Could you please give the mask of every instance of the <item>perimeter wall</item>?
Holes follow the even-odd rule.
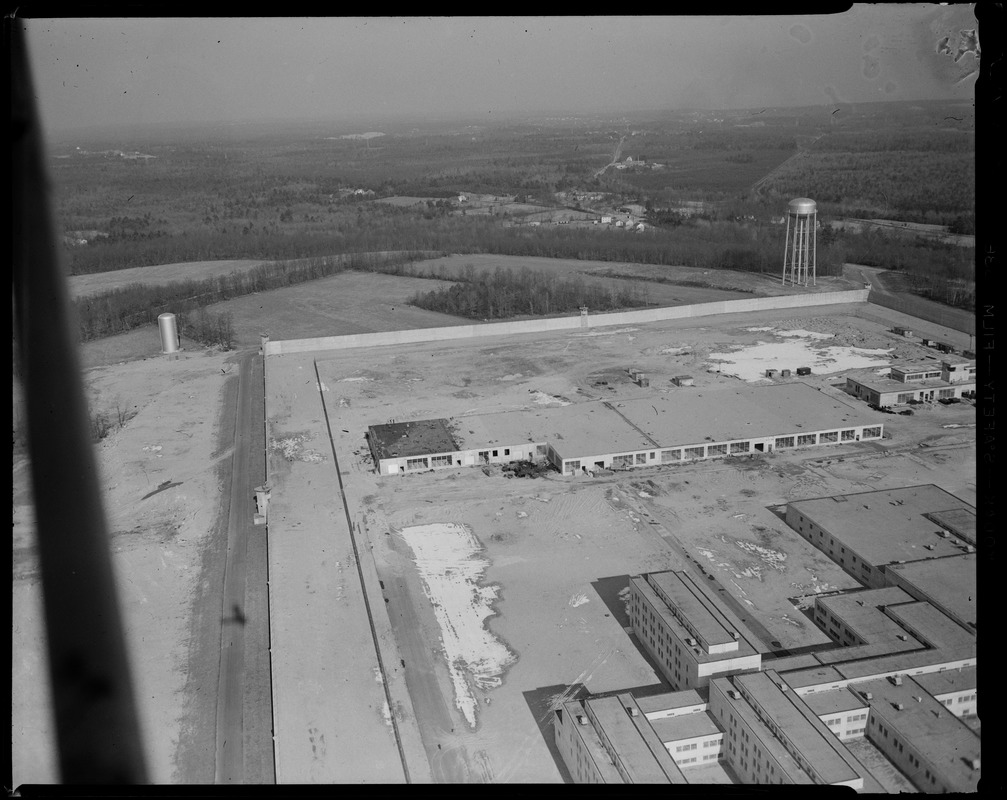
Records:
[[[535,319],[505,322],[403,330],[290,340],[268,341],[264,343],[265,356],[423,342],[601,327],[700,317],[732,313],[866,302],[869,291],[864,289],[846,291],[749,298],[716,302],[582,316]]]

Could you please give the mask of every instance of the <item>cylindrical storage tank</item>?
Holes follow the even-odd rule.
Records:
[[[809,198],[797,198],[790,201],[789,206],[789,210],[791,214],[797,214],[808,215],[816,212],[817,208],[816,202]]]
[[[162,349],[162,353],[167,354],[178,352],[180,345],[179,337],[177,327],[176,316],[172,313],[164,313],[159,315],[158,320],[158,324]]]

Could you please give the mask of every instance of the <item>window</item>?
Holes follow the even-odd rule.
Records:
[[[435,456],[431,458],[431,467],[439,467],[452,466],[452,456],[448,455],[443,456]]]
[[[709,457],[718,456],[727,454],[727,444],[722,444],[720,445],[711,445],[707,447],[707,453]]]
[[[576,473],[580,469],[581,465],[580,460],[575,460],[566,462],[566,471],[569,473]]]
[[[510,449],[504,449],[504,455],[506,456],[510,455]]]
[[[734,442],[730,444],[730,451],[732,454],[741,453],[745,453],[750,451],[750,442],[745,441],[743,442]]]
[[[647,458],[647,453],[638,453],[635,457],[635,463],[638,465],[646,464]]]
[[[426,458],[413,458],[407,459],[406,466],[407,470],[413,470],[428,469],[428,462]]]
[[[656,452],[652,452],[649,454],[649,458],[652,460],[656,459]]]
[[[797,446],[813,445],[817,443],[817,434],[806,434],[804,435],[799,435],[797,438]]]
[[[833,431],[831,432],[826,432],[821,434],[819,438],[819,443],[834,443],[838,441],[838,431]]]
[[[880,438],[882,429],[880,426],[874,426],[870,427],[866,427],[863,429],[862,436],[863,439]]]
[[[701,446],[699,447],[689,447],[684,449],[684,457],[687,459],[701,459],[705,457],[705,448]]]
[[[841,441],[855,441],[855,430],[851,429],[841,431]]]
[[[614,456],[612,460],[612,465],[613,469],[628,468],[633,465],[633,455],[620,455],[618,456]]]
[[[780,448],[786,448],[794,446],[794,437],[779,437],[775,439],[775,447],[779,449]]]
[[[938,391],[938,399],[945,399],[954,397],[954,389],[943,389]]]
[[[678,461],[682,459],[682,455],[680,450],[666,450],[661,452],[661,461],[664,463]]]

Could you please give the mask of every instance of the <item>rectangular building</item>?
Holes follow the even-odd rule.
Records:
[[[660,668],[674,690],[681,690],[706,686],[712,677],[760,669],[762,652],[768,650],[732,611],[711,593],[703,582],[695,580],[687,572],[660,572],[632,578],[630,582],[629,616],[635,635]]]
[[[974,508],[933,484],[796,501],[787,505],[786,522],[800,535],[827,554],[850,574],[871,588],[880,588],[894,583],[886,571],[888,567],[912,562],[961,556],[966,544],[931,519],[931,514],[962,510],[974,512]],[[974,586],[974,573],[966,586]]]

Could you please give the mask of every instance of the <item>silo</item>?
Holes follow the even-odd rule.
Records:
[[[787,284],[789,274],[790,284],[807,286],[809,281],[814,285],[816,274],[816,242],[817,208],[815,201],[808,198],[797,198],[788,203],[787,230],[783,274],[783,285]]]
[[[180,348],[180,342],[177,329],[176,316],[172,313],[164,313],[159,315],[158,320],[158,324],[162,349],[162,353],[167,354],[176,353]]]

